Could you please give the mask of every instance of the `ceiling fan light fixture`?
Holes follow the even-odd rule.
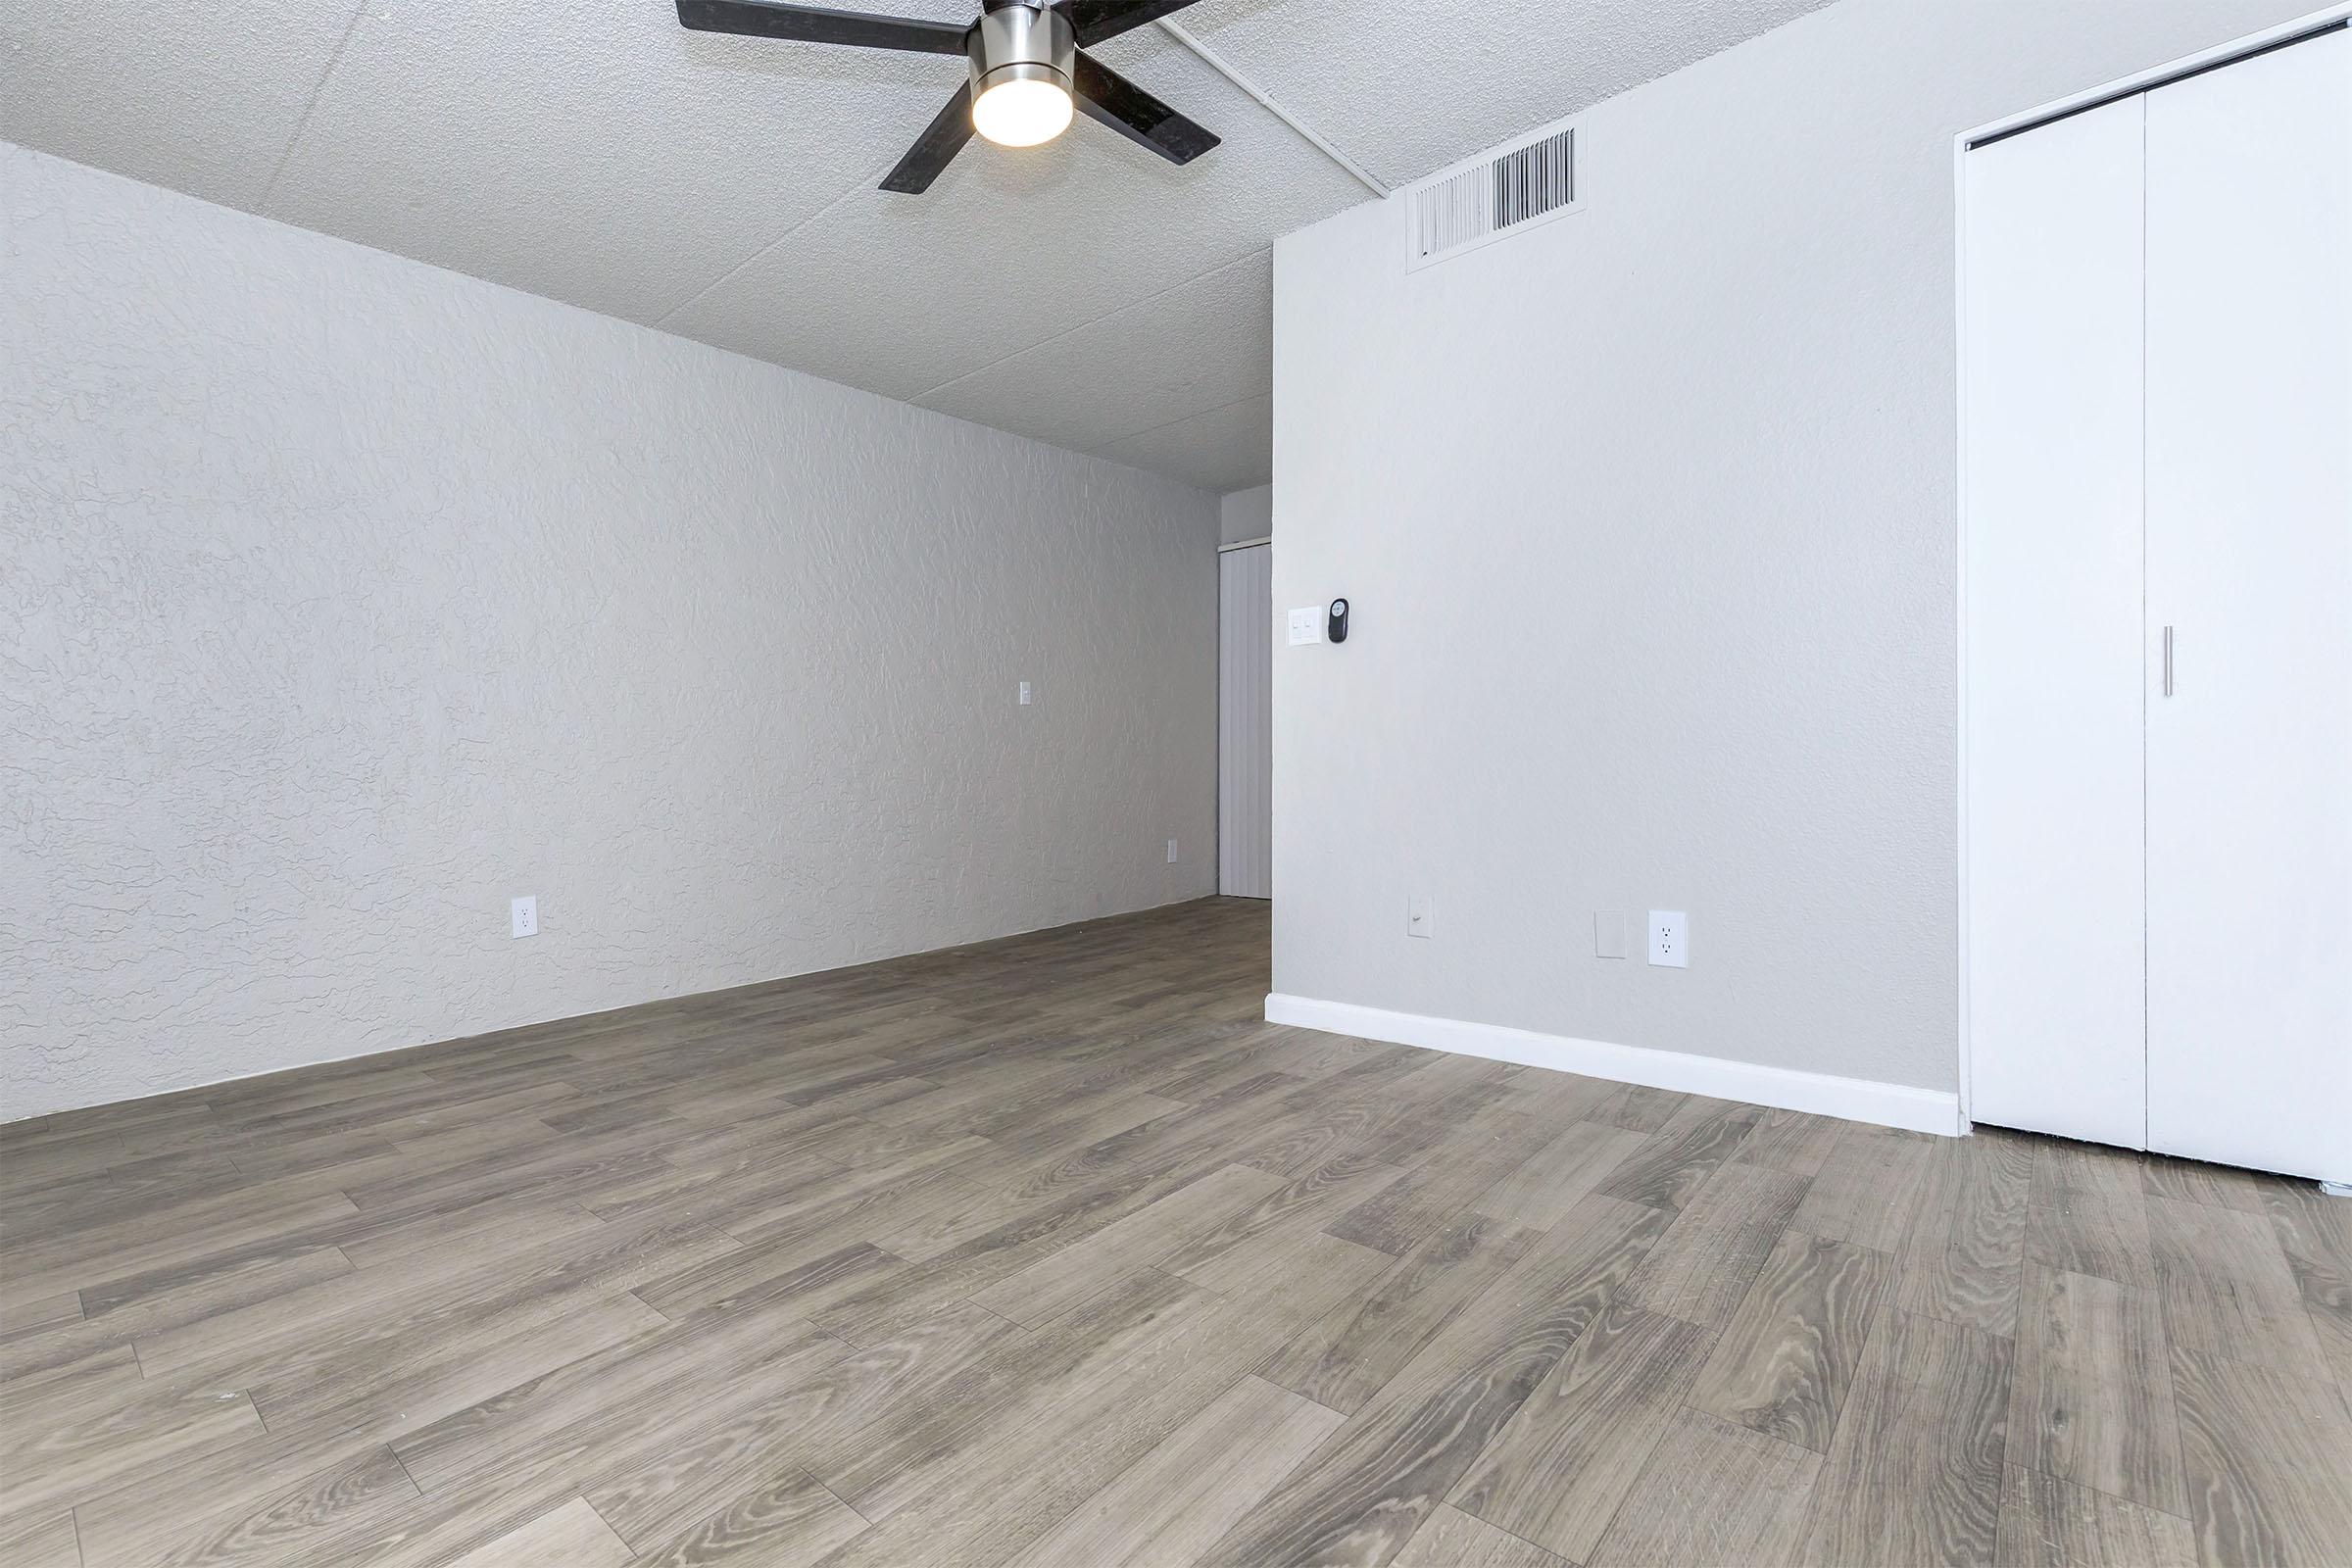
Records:
[[[1074,116],[1072,87],[1076,51],[1075,35],[1067,16],[1044,5],[1002,4],[984,14],[966,42],[970,64],[973,126],[981,136],[1002,145],[1024,148],[1050,141],[1067,129]]]
[[[1016,148],[1039,145],[1064,132],[1076,111],[1171,165],[1184,166],[1219,145],[1219,138],[1083,49],[1159,20],[1193,0],[979,0],[982,15],[967,24],[930,19],[883,15],[793,0],[674,0],[681,25],[693,31],[963,58],[968,77],[930,120],[914,142],[878,184],[885,191],[915,196],[927,190],[975,135]]]

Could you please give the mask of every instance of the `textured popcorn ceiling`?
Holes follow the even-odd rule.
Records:
[[[1270,475],[1269,246],[1274,238],[1369,197],[1369,192],[1249,97],[1153,27],[1111,42],[1106,59],[1226,138],[1211,155],[1176,171],[1090,124],[1047,148],[1018,154],[974,143],[925,198],[891,197],[872,188],[958,80],[954,61],[686,33],[667,0],[85,0],[0,10],[0,138],[1220,490],[1261,483]],[[1823,0],[1201,0],[1179,21],[1385,183],[1398,183],[1763,31]],[[972,0],[878,0],[872,8],[959,20]]]

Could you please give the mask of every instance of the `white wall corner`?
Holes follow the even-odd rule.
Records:
[[[1224,494],[1220,499],[1220,544],[1227,546],[1270,537],[1272,530],[1272,501],[1271,484]]]
[[[1265,998],[1266,1021],[1601,1078],[1943,1136],[1960,1136],[1968,1131],[1956,1093],[1807,1072],[1740,1061],[1541,1033],[1499,1026],[1274,993]]]

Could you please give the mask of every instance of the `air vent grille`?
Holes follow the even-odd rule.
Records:
[[[1545,133],[1506,151],[1431,180],[1410,192],[1408,216],[1411,248],[1407,267],[1417,269],[1448,258],[1544,219],[1578,210],[1577,132],[1573,126]]]

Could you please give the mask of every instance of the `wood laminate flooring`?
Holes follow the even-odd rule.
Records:
[[[2352,1563],[2352,1205],[2302,1184],[1990,1130],[1951,1141],[1264,1024],[1267,907],[1209,901],[1020,938],[347,1061],[0,1128],[0,1563],[114,1568],[168,1564],[992,1565],[1567,1565]]]

